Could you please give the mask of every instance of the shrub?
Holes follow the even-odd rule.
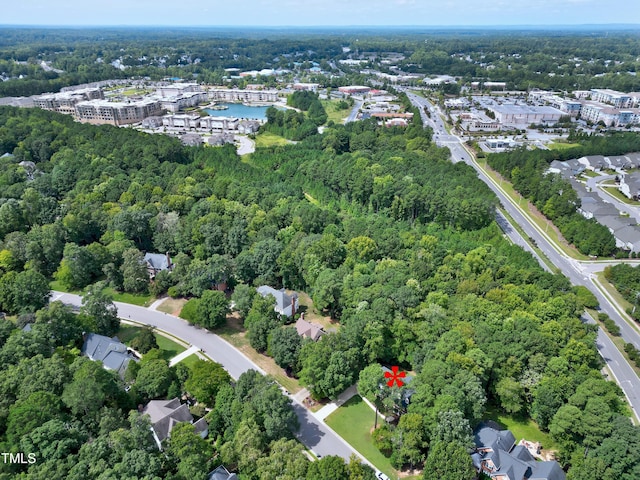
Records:
[[[194,298],[188,301],[183,307],[181,311],[179,316],[184,319],[190,322],[190,323],[194,323],[198,316],[197,312],[199,300]]]

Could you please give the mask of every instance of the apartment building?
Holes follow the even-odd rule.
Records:
[[[278,101],[278,90],[254,90],[232,89],[214,88],[209,90],[208,95],[209,99],[213,101],[226,102],[252,103],[261,102],[274,102]]]
[[[92,100],[80,102],[75,105],[75,116],[78,121],[95,124],[109,124],[117,126],[141,122],[147,117],[159,115],[162,111],[162,105],[158,100],[150,99],[127,102],[112,102],[105,100]]]
[[[101,89],[97,88],[87,88],[78,90],[65,92],[41,95],[33,99],[33,103],[35,107],[43,109],[71,115],[75,114],[75,107],[77,103],[90,100],[99,99],[103,99],[104,95]]]

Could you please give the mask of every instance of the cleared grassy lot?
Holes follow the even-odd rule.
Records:
[[[371,433],[374,424],[375,414],[368,405],[364,402],[360,396],[354,396],[342,406],[324,420],[326,423],[354,448],[381,471],[388,475],[391,479],[398,479],[398,473],[391,465],[389,459],[384,456],[373,444]]]
[[[256,136],[255,140],[256,148],[266,147],[279,146],[286,145],[290,143],[287,139],[278,135],[269,132],[265,132]]]

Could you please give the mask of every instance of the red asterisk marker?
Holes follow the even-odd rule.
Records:
[[[399,367],[397,366],[392,366],[392,373],[388,371],[384,373],[385,378],[389,378],[392,379],[388,381],[387,384],[389,387],[393,387],[396,382],[399,388],[405,384],[401,379],[406,377],[406,372],[402,371],[398,373]]]

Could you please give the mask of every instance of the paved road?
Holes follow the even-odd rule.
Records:
[[[601,175],[597,177],[590,177],[587,181],[587,186],[593,191],[595,191],[604,202],[614,205],[619,211],[627,213],[639,223],[640,223],[640,207],[627,204],[619,200],[611,194],[604,191],[600,185],[602,182],[615,179],[617,175]]]
[[[243,373],[251,369],[256,370],[263,374],[266,373],[240,352],[220,337],[206,330],[194,326],[181,319],[168,314],[129,304],[119,302],[115,302],[119,317],[159,328],[183,341],[199,348],[208,356],[222,365],[235,380]],[[336,434],[321,421],[316,418],[303,406],[292,396],[293,406],[300,423],[300,429],[297,435],[298,439],[318,456],[337,455],[347,460],[353,452],[360,457],[343,439]],[[81,306],[81,296],[56,291],[52,291],[51,301],[58,300],[66,304]]]
[[[361,108],[362,108],[364,101],[363,99],[353,99],[355,100],[354,107],[353,107],[351,112],[347,118],[345,119],[344,123],[347,123],[355,121],[358,113]]]
[[[622,338],[640,349],[640,333],[627,322],[618,312],[610,301],[601,292],[592,281],[590,271],[593,267],[567,257],[555,249],[546,233],[538,229],[524,214],[520,206],[513,203],[511,199],[503,192],[499,185],[487,176],[471,158],[459,138],[446,134],[446,129],[437,122],[431,121],[430,126],[435,125],[434,136],[441,146],[446,146],[450,149],[453,162],[463,161],[473,167],[477,172],[479,177],[492,189],[507,212],[529,237],[533,239],[538,247],[543,253],[561,272],[567,276],[572,284],[585,286],[596,296],[600,304],[601,309],[611,317],[620,328]],[[600,337],[607,337],[600,330],[600,336],[596,344],[602,356],[613,373],[628,399],[636,416],[640,421],[640,379],[618,351],[616,356],[611,350],[603,351],[603,345],[607,344]],[[407,92],[410,101],[419,108],[436,108],[426,99]],[[452,141],[452,136],[458,140]]]

